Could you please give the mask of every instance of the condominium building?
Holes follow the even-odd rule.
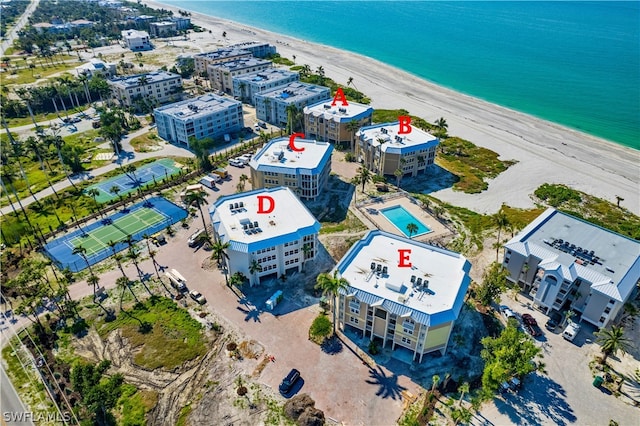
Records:
[[[285,187],[269,188],[220,197],[210,208],[209,212],[216,238],[225,243],[230,243],[227,252],[229,273],[234,274],[240,272],[250,279],[251,285],[257,284],[302,271],[305,263],[314,260],[318,251],[318,243],[317,236],[321,225],[290,189]]]
[[[470,281],[471,264],[465,257],[457,253],[378,230],[372,230],[352,246],[335,267],[339,277],[347,279],[348,287],[340,291],[336,311],[338,326],[348,334],[355,333],[359,337],[368,338],[401,353],[395,356],[401,359],[422,362],[423,355],[435,351],[445,354],[454,324],[460,313]]]
[[[244,102],[248,102],[252,105],[255,105],[255,94],[274,89],[299,80],[299,73],[277,68],[267,68],[263,70],[235,76],[232,78],[233,84],[233,95],[238,97]]]
[[[169,22],[170,21],[176,24],[176,28],[179,32],[180,31],[188,29],[191,25],[191,23],[190,18],[186,17],[176,16],[174,16],[169,18]]]
[[[329,99],[330,95],[329,88],[321,86],[298,82],[293,82],[270,91],[261,92],[255,95],[255,102],[257,118],[280,127],[285,127],[287,122],[287,107],[293,105],[299,109],[303,109],[305,106]]]
[[[106,63],[99,59],[93,58],[87,63],[83,65],[76,67],[76,72],[78,76],[84,75],[90,78],[95,75],[99,74],[103,76],[108,79],[116,75],[116,63]]]
[[[303,151],[293,151],[289,146],[289,138],[276,138],[267,143],[252,159],[249,163],[253,188],[269,188],[283,186],[291,188],[300,199],[314,200],[320,195],[327,185],[331,168],[331,157],[333,146],[326,142],[321,142],[305,139],[295,139],[295,146]]]
[[[130,29],[121,31],[121,35],[123,40],[126,47],[133,51],[150,50],[152,47],[150,41],[149,34],[145,31],[139,31],[134,29]]]
[[[245,50],[250,52],[253,57],[260,58],[267,58],[271,56],[276,54],[276,47],[267,43],[254,41],[249,42],[244,42],[228,46],[229,48]]]
[[[401,135],[399,122],[393,122],[374,125],[361,128],[357,133],[356,158],[370,170],[380,175],[394,175],[397,170],[401,170],[403,175],[415,176],[426,171],[434,162],[437,148],[439,141],[436,137],[418,128],[412,126],[410,133]]]
[[[198,140],[209,137],[218,138],[230,133],[239,131],[244,125],[241,102],[212,94],[207,94],[196,98],[186,100],[154,109],[154,115],[159,136],[172,143],[189,146],[189,138],[193,137]]]
[[[111,89],[112,98],[127,107],[134,106],[136,99],[144,99],[150,102],[160,104],[180,100],[182,95],[182,79],[180,75],[174,73],[163,71],[157,71],[146,73],[109,79],[107,82]]]
[[[349,123],[355,121],[359,127],[370,125],[373,112],[373,108],[367,105],[349,102],[347,106],[343,106],[341,101],[332,106],[332,100],[328,100],[304,107],[304,124],[305,134],[307,137],[336,144],[340,144],[352,148],[355,137],[356,129],[351,130]]]
[[[153,22],[149,24],[149,34],[153,37],[164,37],[174,35],[177,31],[177,26],[176,22],[168,21],[163,21],[161,22]]]
[[[637,286],[640,279],[640,242],[553,209],[549,208],[506,244],[503,264],[509,272],[508,280],[519,285],[523,292],[532,296],[534,305],[544,312],[572,310],[580,315],[578,319],[600,327],[607,327],[621,314],[625,303],[637,292]]]
[[[222,63],[209,65],[207,70],[211,86],[214,90],[218,90],[229,94],[233,94],[233,77],[260,71],[265,70],[271,66],[272,62],[267,60],[250,57],[246,57]]]
[[[198,54],[194,56],[195,66],[195,73],[199,75],[203,73],[207,72],[207,67],[210,65],[218,64],[238,59],[252,57],[251,51],[228,47],[226,48],[221,48],[211,52]]]

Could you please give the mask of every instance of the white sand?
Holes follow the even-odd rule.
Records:
[[[387,109],[404,108],[412,114],[432,122],[443,116],[449,124],[449,134],[467,139],[478,145],[497,151],[502,159],[518,160],[516,164],[490,182],[489,189],[479,194],[471,195],[447,189],[432,193],[439,199],[483,213],[495,213],[503,203],[516,207],[534,207],[530,196],[541,183],[561,183],[593,195],[615,202],[617,195],[625,199],[620,205],[640,215],[640,151],[629,148],[450,90],[425,81],[405,72],[364,56],[270,32],[230,21],[193,13],[191,18],[194,23],[212,31],[191,36],[204,38],[207,42],[225,44],[256,40],[274,44],[281,55],[288,58],[296,57],[296,64],[307,64],[314,70],[319,66],[323,67],[327,76],[344,85],[350,76],[356,88],[370,97],[374,108]],[[172,9],[177,14],[177,8],[147,0],[150,7]],[[228,34],[225,40],[221,37],[223,30]]]

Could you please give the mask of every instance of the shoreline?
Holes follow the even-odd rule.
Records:
[[[529,208],[535,206],[529,195],[542,183],[560,183],[615,203],[616,194],[624,199],[622,205],[636,214],[640,214],[640,151],[548,121],[446,88],[364,55],[275,33],[248,25],[191,11],[192,22],[213,32],[191,33],[192,38],[200,36],[223,45],[252,40],[268,42],[274,45],[283,57],[296,56],[296,64],[308,64],[313,70],[322,65],[327,76],[344,85],[350,76],[356,88],[372,99],[371,105],[375,108],[393,109],[402,108],[431,122],[443,116],[449,124],[449,134],[466,139],[477,145],[496,151],[503,160],[517,160],[516,164],[489,182],[489,189],[479,194],[463,194],[447,188],[431,194],[446,202],[484,213],[495,213],[503,203],[514,207]],[[172,10],[176,13],[181,8],[155,1],[147,1],[147,6]],[[220,38],[223,31],[227,33],[226,39]]]

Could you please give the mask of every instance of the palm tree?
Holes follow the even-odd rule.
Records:
[[[369,169],[368,170],[365,166],[361,166],[358,170],[356,177],[358,180],[362,185],[362,192],[364,195],[364,191],[366,183],[370,182],[374,179]]]
[[[470,386],[468,382],[465,382],[459,386],[458,391],[459,393],[460,391],[460,397],[458,405],[460,407],[462,403],[465,393],[468,393],[470,389]]]
[[[84,260],[86,264],[89,269],[91,275],[95,275],[94,274],[92,270],[91,265],[88,261],[88,259],[86,255],[86,248],[85,248],[81,245],[79,245],[72,250],[72,254],[77,255],[79,255]]]
[[[302,245],[303,258],[303,262],[302,269],[304,272],[304,267],[306,264],[306,262],[310,256],[309,255],[309,254],[313,254],[314,251],[312,246],[310,243],[306,243]]]
[[[298,111],[298,109],[295,104],[289,104],[285,109],[286,114],[287,112],[287,122],[286,133],[291,134],[295,132],[294,125],[294,120],[296,115]]]
[[[614,355],[619,351],[626,353],[631,351],[633,342],[624,335],[624,330],[622,326],[613,325],[610,329],[603,329],[595,333],[596,338],[596,342],[601,344],[601,349],[603,356],[600,362],[604,365],[607,359],[610,355]]]
[[[243,101],[244,103],[245,97],[245,93],[246,83],[242,82],[240,84],[239,82],[240,95],[241,101]]]
[[[494,224],[498,227],[498,232],[496,250],[496,263],[499,259],[499,251],[501,244],[501,231],[509,225],[509,220],[502,208],[492,217]]]
[[[86,194],[92,197],[94,201],[95,207],[100,213],[100,214],[102,218],[102,213],[97,202],[97,197],[100,193],[101,192],[97,189],[95,188],[91,188],[86,191]]]
[[[319,85],[324,85],[324,81],[325,71],[323,67],[324,66],[318,66],[316,70],[317,74],[319,78]]]
[[[418,230],[418,225],[414,223],[408,223],[406,227],[407,231],[409,233],[409,237],[411,240],[412,236],[412,235],[417,234]]]
[[[326,273],[322,273],[318,275],[315,288],[322,290],[324,296],[328,295],[332,297],[333,330],[333,336],[336,332],[336,319],[337,301],[337,297],[341,290],[346,290],[350,283],[344,278],[338,276],[338,272],[336,269],[332,275]]]
[[[382,138],[377,138],[376,140],[378,143],[378,154],[379,152],[378,168],[377,173],[382,176],[384,175],[382,163],[383,163],[382,147],[386,142],[387,144],[387,140]]]
[[[245,184],[249,179],[249,177],[247,175],[243,174],[239,177],[239,181],[238,188],[241,190],[238,192],[244,192],[245,188]]]
[[[153,265],[157,276],[160,281],[160,276],[158,271],[157,264],[155,257],[157,253],[156,251],[151,248],[149,241],[150,237],[148,234],[144,234],[143,237],[145,240],[147,247],[149,255],[152,260]]]
[[[136,301],[138,301],[137,297],[133,291],[130,286],[130,281],[128,277],[124,276],[122,277],[118,277],[116,280],[116,284],[117,288],[121,289],[120,301],[119,303],[121,311],[125,311],[124,310],[122,306],[124,293],[127,288],[130,290]]]
[[[122,197],[118,194],[121,192],[121,188],[119,186],[115,185],[113,185],[109,190],[109,192],[117,196],[118,196],[119,200],[122,201]]]
[[[249,270],[250,274],[254,277],[254,281],[256,285],[257,285],[259,281],[257,277],[255,276],[258,272],[262,272],[263,269],[259,262],[255,259],[253,259],[250,264],[249,266]]]
[[[440,381],[440,376],[438,375],[433,375],[432,378],[432,383],[431,392],[433,393],[437,387]]]
[[[400,183],[403,176],[403,171],[399,168],[394,171],[394,175],[396,178],[396,185],[399,189],[400,187]]]
[[[192,191],[187,194],[185,198],[185,203],[189,206],[195,203],[199,210],[203,225],[204,233],[208,236],[207,226],[206,224],[205,217],[202,210],[201,206],[206,203],[206,192],[202,191]]]
[[[214,242],[212,246],[212,258],[216,258],[218,267],[223,267],[223,262],[228,256],[225,251],[230,247],[230,242],[224,242],[217,240],[219,241]]]
[[[435,126],[438,131],[438,136],[442,137],[446,137],[446,130],[447,132],[448,125],[446,121],[447,120],[442,117],[440,117],[440,118],[436,120],[434,124]]]
[[[56,149],[58,156],[59,163],[63,170],[68,180],[74,189],[77,189],[67,170],[66,165],[63,159],[61,150],[65,143],[63,139],[58,134],[59,130],[54,130],[52,136],[47,138],[46,141],[49,146],[53,145]]]
[[[346,124],[346,130],[350,132],[351,132],[350,150],[353,154],[354,150],[355,134],[360,127],[360,124],[356,119],[352,120]]]

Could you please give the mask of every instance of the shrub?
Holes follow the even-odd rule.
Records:
[[[332,330],[332,324],[330,319],[324,314],[319,314],[314,320],[310,328],[309,332],[311,337],[321,340],[330,334]]]

